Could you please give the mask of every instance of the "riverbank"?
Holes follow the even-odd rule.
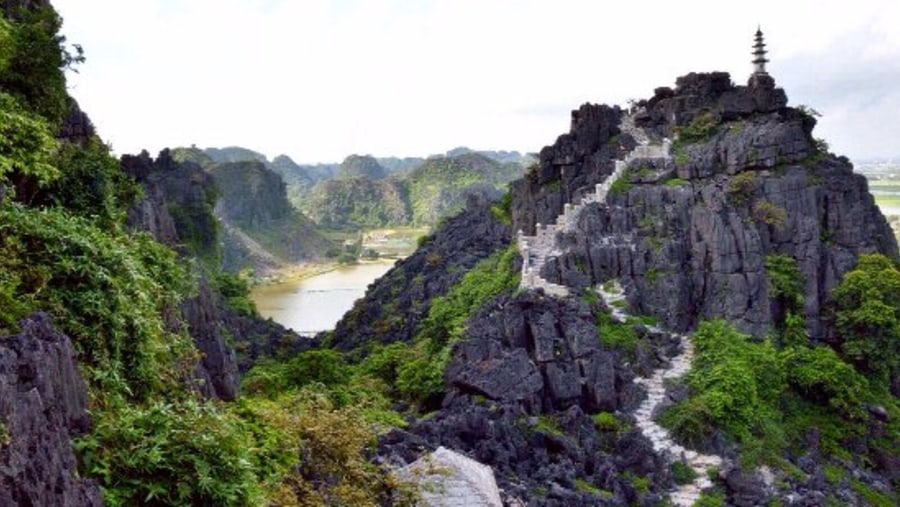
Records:
[[[285,278],[252,287],[250,296],[262,317],[269,318],[301,334],[310,335],[331,329],[364,293],[368,285],[392,268],[396,261],[392,259],[362,261],[356,264],[338,264],[298,267],[285,273]]]

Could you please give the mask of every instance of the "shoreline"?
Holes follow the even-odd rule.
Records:
[[[343,267],[349,267],[357,265],[389,263],[394,264],[403,257],[384,257],[370,260],[359,260],[354,264],[343,264],[336,262],[326,262],[316,261],[300,264],[294,264],[280,268],[265,276],[253,279],[251,283],[251,287],[256,287],[274,285],[304,280],[310,278],[334,271]]]

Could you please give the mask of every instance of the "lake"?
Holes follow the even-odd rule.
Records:
[[[251,296],[262,316],[273,320],[304,335],[311,335],[321,331],[331,330],[346,312],[352,308],[354,302],[363,296],[368,285],[389,270],[395,264],[393,260],[361,263],[356,265],[342,266],[332,271],[300,280],[294,280],[254,287],[251,292]]]

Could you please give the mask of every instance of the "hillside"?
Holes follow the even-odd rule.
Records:
[[[502,205],[478,204],[444,224],[416,252],[377,282],[328,338],[350,357],[382,357],[389,350],[400,362],[393,379],[396,392],[428,416],[381,439],[380,459],[404,465],[422,455],[416,449],[442,446],[460,451],[492,467],[508,502],[518,498],[530,505],[654,504],[670,494],[677,504],[756,505],[785,501],[825,504],[892,505],[900,482],[900,406],[899,302],[890,287],[900,283],[897,243],[867,189],[865,179],[811,135],[816,120],[805,108],[788,108],[786,94],[767,76],[753,76],[747,86],[734,86],[726,73],[687,74],[630,110],[586,104],[572,113],[572,130],[541,151],[539,164],[512,185],[510,200]],[[880,325],[871,320],[876,307],[888,312]]]
[[[404,173],[380,180],[367,177],[341,178],[319,182],[309,192],[308,196],[300,206],[313,221],[326,228],[368,228],[395,225],[434,225],[441,219],[452,215],[462,209],[468,196],[475,194],[498,198],[505,190],[507,183],[523,174],[523,168],[518,164],[497,162],[483,155],[469,152],[451,157],[434,156],[424,160],[422,164]]]
[[[145,153],[117,160],[94,131],[87,115],[67,96],[63,69],[80,61],[58,32],[61,21],[47,1],[11,1],[0,4],[0,505],[70,505],[259,505],[322,501],[325,496],[353,505],[379,494],[391,496],[394,487],[384,472],[366,466],[363,450],[372,433],[357,411],[327,403],[308,390],[282,392],[280,401],[241,393],[238,373],[259,356],[288,357],[316,343],[257,317],[243,280],[218,269],[220,233],[212,210],[218,195],[210,175],[191,162],[178,163],[166,149],[155,160]],[[299,468],[301,460],[319,476],[335,474],[324,489],[312,488],[313,477]],[[324,453],[316,442],[330,441]]]
[[[262,258],[270,255],[282,263],[296,263],[321,257],[333,245],[318,233],[314,225],[288,202],[284,183],[279,176],[259,162],[232,162],[211,165],[207,170],[216,182],[222,197],[216,207],[216,215],[221,219],[225,229],[225,243],[224,268],[235,271],[247,266],[264,267],[272,261]]]
[[[257,276],[266,276],[275,270],[289,265],[321,258],[334,245],[320,234],[313,223],[290,204],[285,183],[276,168],[291,176],[294,185],[308,185],[311,181],[303,169],[286,156],[279,156],[269,164],[264,155],[239,147],[201,150],[195,147],[187,148],[181,147],[166,152],[165,157],[183,165],[192,164],[191,172],[201,168],[209,175],[208,189],[210,202],[222,227],[221,263],[226,270],[236,273],[248,267]],[[175,184],[169,184],[158,192],[170,195],[174,203],[185,202],[178,196],[183,190],[176,187],[182,179],[174,178]],[[212,230],[205,226],[199,226],[200,231]],[[193,180],[202,179],[201,175],[195,174]],[[176,212],[184,211],[176,207]]]

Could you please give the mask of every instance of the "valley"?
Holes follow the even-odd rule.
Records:
[[[787,93],[768,70],[764,37],[757,27],[749,77],[719,71],[687,73],[627,106],[584,102],[561,116],[568,127],[535,154],[458,148],[421,158],[349,154],[341,161],[304,165],[241,147],[178,147],[116,155],[69,92],[65,72],[84,62],[81,46],[67,44],[58,14],[48,0],[0,1],[0,506],[133,506],[575,507],[680,506],[896,506],[900,497],[900,254],[896,233],[900,185],[893,163],[852,163],[813,135],[821,115],[808,106],[790,106]],[[489,84],[475,66],[442,60],[440,80],[427,79],[429,87],[462,76],[474,88],[445,98],[461,109]],[[164,75],[171,87],[142,92],[140,100],[166,100],[192,82],[187,68]],[[342,94],[352,114],[330,111],[335,122],[367,125],[362,100]],[[167,136],[188,122],[180,109],[158,102]],[[427,109],[414,126],[423,132],[452,121]],[[240,124],[245,95],[228,103],[228,119]],[[306,120],[282,103],[275,111],[292,126]],[[293,100],[301,100],[312,78],[289,83]],[[375,79],[353,80],[355,95],[377,88]],[[384,76],[376,65],[352,70],[368,79]],[[255,121],[247,128],[282,133],[272,123]],[[478,131],[480,116],[465,116],[465,130]],[[530,94],[522,79],[511,96]],[[591,44],[606,32],[590,30]],[[581,31],[569,30],[569,48]]]

